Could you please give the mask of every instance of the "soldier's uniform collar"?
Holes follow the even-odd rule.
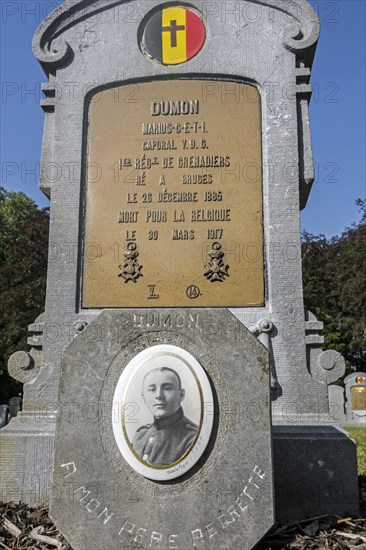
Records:
[[[184,415],[182,407],[180,407],[176,412],[171,415],[159,419],[155,418],[154,419],[154,425],[157,430],[161,430],[170,427],[176,423],[183,419]]]

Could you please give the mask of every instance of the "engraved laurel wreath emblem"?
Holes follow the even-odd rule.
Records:
[[[210,258],[209,263],[205,267],[206,271],[205,271],[204,275],[209,281],[214,282],[224,282],[226,277],[230,276],[228,272],[230,266],[224,263],[224,253],[222,250],[221,244],[217,242],[212,244],[212,248],[208,254]]]
[[[121,270],[118,276],[123,278],[125,283],[132,281],[135,283],[137,282],[138,278],[144,276],[141,272],[142,268],[139,264],[137,260],[139,253],[137,250],[137,245],[131,241],[127,246],[127,249],[124,253],[125,259],[124,263],[119,266]]]

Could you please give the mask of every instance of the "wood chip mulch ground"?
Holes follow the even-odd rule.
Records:
[[[366,550],[366,476],[360,478],[360,508],[361,514],[359,518],[332,516],[322,516],[287,525],[278,525],[273,528],[264,541],[257,546],[257,550],[297,550],[301,549],[314,550]],[[48,516],[48,510],[42,507],[30,508],[26,504],[4,503],[0,502],[0,549],[12,550],[16,549],[47,550],[55,549],[62,550],[73,550],[58,531]]]

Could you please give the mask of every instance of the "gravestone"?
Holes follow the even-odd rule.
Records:
[[[329,397],[329,401],[330,413],[333,419],[338,422],[341,426],[345,425],[346,418],[345,409],[345,392],[343,387],[335,385],[331,385],[328,387]]]
[[[341,426],[366,427],[366,374],[363,372],[355,372],[344,378],[344,388],[339,386],[329,385],[329,394],[330,410],[333,418],[339,422]]]
[[[126,471],[135,479],[144,507],[130,503],[137,516],[125,515],[133,544],[158,544],[161,533],[146,505],[155,489],[160,497],[171,490],[173,497],[186,490],[197,496],[214,471],[220,480],[220,432],[234,433],[223,453],[233,452],[228,475],[222,509],[211,494],[207,497],[215,517],[195,527],[188,510],[189,525],[198,536],[188,544],[215,547],[214,531],[222,545],[248,547],[261,537],[272,521],[271,497],[263,519],[262,494],[272,495],[270,473],[263,489],[255,476],[271,469],[271,457],[265,452],[266,465],[257,464],[260,428],[236,424],[227,414],[222,389],[226,385],[237,398],[251,389],[263,407],[267,388],[263,373],[257,381],[255,356],[263,344],[270,355],[273,463],[277,519],[285,520],[330,513],[358,512],[355,446],[329,415],[328,386],[344,374],[344,361],[338,353],[321,351],[323,324],[303,307],[299,210],[305,207],[314,179],[308,107],[311,95],[310,75],[319,33],[319,19],[306,0],[245,0],[170,4],[113,0],[80,0],[59,5],[38,28],[32,45],[47,77],[42,104],[45,114],[40,187],[51,200],[48,283],[45,311],[30,327],[30,352],[18,352],[9,359],[9,372],[25,384],[23,411],[0,432],[1,499],[21,499],[32,504],[49,503],[55,457],[55,478],[52,491],[52,513],[71,539],[81,541],[88,519],[111,527],[110,492],[85,489],[67,497],[62,493],[95,482],[93,466],[103,480],[101,460],[105,457],[106,481],[116,480],[118,471],[127,485]],[[152,470],[147,464],[153,445],[140,458],[122,421],[114,431],[110,401],[117,391],[119,411],[124,414],[123,378],[141,358],[123,354],[134,345],[124,339],[128,334],[145,339],[145,351],[157,345],[179,347],[178,356],[201,373],[202,387],[212,388],[215,406],[212,431],[204,430],[207,446],[197,441],[173,469],[183,467],[183,477],[151,480]],[[233,507],[250,478],[259,486],[257,504],[247,508],[254,522],[243,526],[241,511]],[[91,380],[91,421],[70,413],[65,401],[69,391],[84,404]],[[114,344],[110,336],[85,342],[96,326],[112,334],[111,323],[130,318],[121,340]],[[204,340],[200,328],[216,313],[222,320]],[[83,520],[74,522],[65,502],[68,498],[80,508]],[[198,311],[202,320],[193,331],[188,311]],[[114,351],[119,366],[108,369],[106,356]],[[235,342],[227,326],[242,327]],[[268,427],[268,408],[260,408],[264,425]],[[77,428],[85,441],[85,449],[77,446]],[[229,497],[231,480],[242,483]],[[182,312],[175,330],[170,316]],[[215,521],[230,510],[222,528]],[[146,529],[140,522],[141,510],[146,510]],[[174,536],[163,544],[175,548]],[[160,516],[160,524],[168,527],[166,515]],[[173,510],[182,513],[177,497]],[[269,431],[263,435],[267,450]],[[220,347],[227,352],[224,362]]]
[[[8,405],[3,404],[1,405],[0,406],[0,428],[1,428],[7,425],[9,416],[9,409]]]
[[[366,428],[366,372],[355,372],[348,376],[344,379],[346,399],[345,407],[346,409],[346,416],[345,425],[350,426],[362,427]]]
[[[161,310],[165,327],[160,330],[140,322],[147,310],[103,312],[65,349],[62,367],[57,430],[51,515],[74,549],[137,548],[237,548],[252,548],[273,524],[273,505],[269,375],[268,351],[228,310],[177,309]],[[136,356],[143,354],[142,364],[157,356],[153,367],[167,365],[168,357],[175,355],[174,369],[179,369],[177,358],[182,352],[198,359],[210,381],[214,394],[204,398],[203,420],[196,444],[186,458],[166,467],[157,467],[150,457],[130,453],[129,463],[116,435],[121,424],[121,414],[126,413],[126,427],[132,426],[134,432],[144,430],[138,421],[140,388],[135,396],[127,398],[123,411],[119,410],[118,382]],[[188,404],[194,388],[181,370],[180,374],[186,394],[182,404],[185,416],[193,418],[194,408]],[[225,325],[227,332],[225,340],[217,336],[217,328]],[[133,383],[128,376],[120,388]],[[195,365],[195,376],[202,377]]]

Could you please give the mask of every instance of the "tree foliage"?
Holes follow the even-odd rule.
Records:
[[[366,372],[366,202],[359,199],[357,203],[362,213],[362,217],[359,223],[345,229],[341,236],[327,239],[322,235],[315,236],[304,232],[302,245],[304,296],[305,306],[316,314],[319,319],[325,322],[325,349],[334,349],[345,356],[348,369],[351,373],[351,367]]]
[[[6,403],[8,399],[21,391],[22,386],[7,375],[7,360],[13,352],[21,350],[28,350],[27,339],[28,335],[27,328],[44,309],[46,281],[49,215],[48,209],[38,209],[35,203],[23,193],[8,192],[0,187],[0,306],[1,310],[0,319],[0,403]]]
[[[9,192],[0,186],[0,264],[3,264],[6,260],[8,248],[11,244],[15,234],[23,224],[32,219],[37,209],[36,203],[22,192]]]

